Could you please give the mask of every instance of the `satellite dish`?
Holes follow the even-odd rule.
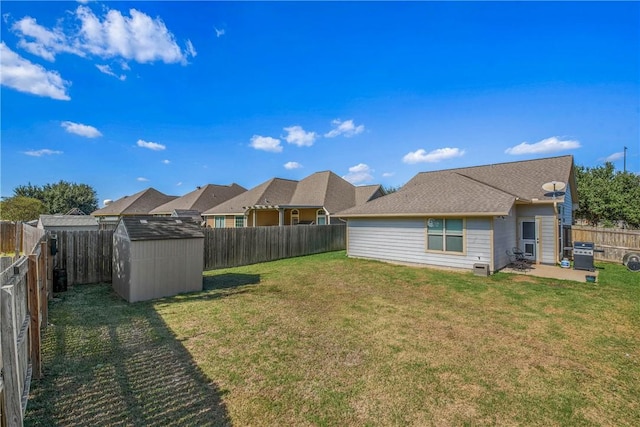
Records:
[[[565,190],[566,184],[562,182],[555,181],[551,181],[542,185],[542,189],[548,193],[544,196],[550,196],[554,197],[562,195],[566,194],[561,190]]]

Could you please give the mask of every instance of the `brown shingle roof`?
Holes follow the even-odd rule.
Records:
[[[204,234],[201,227],[197,224],[193,222],[181,220],[177,218],[165,217],[126,216],[121,218],[119,225],[123,225],[126,231],[130,241],[145,240],[183,239],[196,238],[203,238]]]
[[[209,184],[159,206],[149,212],[153,215],[169,215],[175,210],[195,210],[201,213],[206,211],[246,191],[246,188],[234,183],[230,185],[221,185]]]
[[[243,214],[247,207],[258,205],[279,205],[287,203],[291,198],[297,185],[297,181],[278,178],[273,178],[231,199],[203,212],[203,215],[226,214]]]
[[[527,201],[550,201],[554,199],[542,189],[542,184],[555,180],[572,185],[573,156],[557,157],[473,167],[419,173],[398,191],[356,207],[340,212],[338,216],[371,216],[434,215],[438,214],[447,215],[463,214],[468,215],[494,215],[507,214],[516,200]],[[564,195],[555,197],[558,202],[564,201]]]
[[[323,207],[331,214],[354,206],[360,201],[365,201],[375,196],[380,187],[379,185],[362,187],[357,187],[330,171],[324,171],[315,173],[299,181],[274,178],[254,188],[204,212],[203,215],[228,214],[241,214],[245,212],[246,208],[263,205],[268,206],[306,207]]]
[[[101,209],[95,211],[90,215],[95,216],[111,216],[134,215],[142,215],[149,214],[150,211],[160,205],[168,202],[176,198],[176,196],[168,196],[151,187],[147,189],[130,196],[125,196],[115,201]]]

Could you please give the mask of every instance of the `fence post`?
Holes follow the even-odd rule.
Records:
[[[38,272],[40,299],[41,321],[40,327],[46,326],[48,323],[48,280],[49,274],[48,267],[48,263],[50,255],[48,249],[48,237],[45,237],[40,244],[40,250],[41,256],[39,260]]]
[[[1,340],[3,360],[3,373],[5,388],[5,405],[7,424],[10,427],[23,425],[23,418],[21,400],[22,393],[20,389],[18,356],[17,341],[17,326],[15,320],[14,293],[14,286],[3,286],[0,290],[0,316]]]
[[[33,254],[28,256],[27,288],[28,286],[28,306],[31,324],[29,336],[29,344],[32,366],[32,375],[39,379],[42,376],[41,367],[40,316],[40,296],[38,284],[38,279],[39,273],[38,268],[37,255]]]

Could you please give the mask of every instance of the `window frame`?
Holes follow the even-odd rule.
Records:
[[[214,215],[214,228],[225,228],[226,223],[225,218],[225,216],[216,215],[215,217]]]
[[[237,228],[242,228],[246,227],[246,217],[243,215],[235,215],[234,218],[234,227]],[[238,220],[242,220],[242,225],[240,226],[238,226]]]
[[[430,218],[425,221],[425,252],[431,253],[451,255],[466,255],[466,219],[459,217],[440,217],[438,218]],[[452,237],[460,237],[462,240],[462,251],[452,250],[447,250],[447,236]],[[433,237],[435,236],[441,236],[441,241],[442,249],[433,249],[429,248],[429,237]],[[447,220],[451,221],[452,220],[462,221],[462,227],[460,231],[456,230],[452,230],[448,232],[446,226]],[[442,221],[442,227],[440,232],[430,232],[429,221],[434,221],[432,220]]]
[[[298,225],[299,223],[299,210],[297,209],[292,209],[290,214],[291,218],[291,225]]]
[[[316,212],[316,225],[327,225],[328,223],[328,216],[325,210],[323,209],[318,209]],[[322,218],[324,219],[324,223],[322,224],[320,224],[320,218]]]

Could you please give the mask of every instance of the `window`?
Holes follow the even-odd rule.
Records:
[[[225,217],[223,216],[215,216],[214,219],[214,228],[224,228],[225,226]]]
[[[436,251],[464,253],[464,219],[430,219],[427,220],[427,250],[432,251]]]
[[[235,226],[236,228],[240,228],[245,226],[245,219],[244,215],[240,216],[235,216]]]
[[[325,209],[320,209],[317,211],[316,218],[316,224],[319,225],[325,225],[327,224],[327,220],[326,213],[324,210]]]
[[[291,224],[294,225],[298,225],[299,221],[299,212],[297,209],[293,209],[291,212]]]

